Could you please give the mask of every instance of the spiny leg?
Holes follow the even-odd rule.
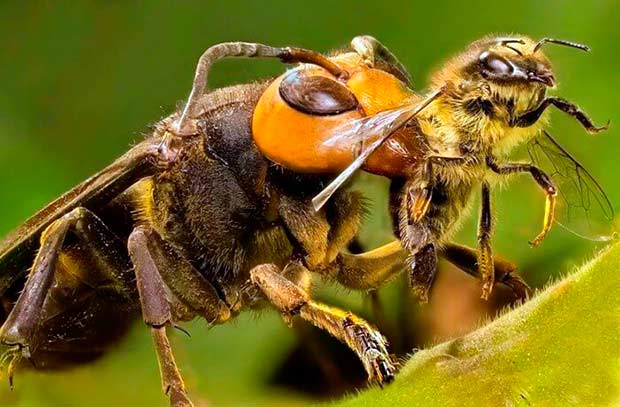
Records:
[[[193,406],[186,393],[184,383],[176,364],[166,332],[166,327],[172,320],[171,310],[166,298],[165,286],[147,246],[147,238],[143,230],[139,228],[133,231],[128,240],[128,248],[130,256],[135,268],[136,280],[141,303],[144,321],[149,326],[157,354],[164,393],[168,396],[171,406]]]
[[[298,337],[299,341],[305,345],[311,353],[322,373],[327,381],[336,388],[338,388],[343,379],[340,374],[337,364],[326,354],[321,352],[321,344],[311,332],[313,328],[307,321],[299,320],[288,321]],[[305,292],[309,292],[312,285],[312,273],[296,261],[292,261],[287,264],[282,272],[282,277],[291,282]]]
[[[381,334],[374,329],[365,321],[350,313],[313,301],[306,292],[282,276],[277,266],[270,264],[256,266],[250,273],[252,282],[259,287],[272,304],[287,318],[297,315],[321,329],[325,330],[351,348],[361,360],[369,376],[369,380],[373,380],[380,385],[392,381],[396,368],[387,351],[387,343]]]
[[[481,279],[482,276],[478,262],[479,254],[478,250],[465,246],[451,243],[442,246],[439,253],[440,256],[474,277]],[[528,299],[530,292],[530,287],[518,276],[514,274],[516,269],[515,265],[501,258],[493,256],[495,276],[494,279],[496,284],[499,283],[503,284],[512,290],[516,297],[520,299]]]
[[[357,254],[340,253],[334,262],[330,265],[328,274],[334,278],[345,287],[358,290],[367,290],[374,317],[377,324],[383,332],[389,335],[394,332],[385,315],[378,293],[379,288],[400,274],[406,268],[407,252],[397,239],[376,249]],[[420,285],[427,288],[429,283],[425,282]]]
[[[186,392],[184,383],[175,361],[171,346],[167,334],[165,325],[160,327],[150,326],[151,336],[156,350],[160,371],[163,391],[169,397],[170,406],[179,407],[193,406],[193,405]]]
[[[166,287],[191,308],[210,322],[224,320],[230,316],[230,312],[218,297],[213,287],[205,280],[200,280],[196,270],[169,247],[154,230],[146,227],[136,227],[128,239],[129,254],[134,265],[137,285],[145,323],[149,326],[159,361],[162,384],[165,393],[169,398],[171,406],[191,406],[192,404],[187,395],[184,383],[174,358],[166,331],[167,325],[173,325],[173,312],[167,298]],[[164,281],[172,281],[171,285],[167,286]],[[176,279],[171,277],[176,273]]]
[[[0,340],[3,344],[16,347],[11,353],[15,356],[9,365],[9,371],[15,365],[17,357],[29,358],[39,344],[33,342],[41,317],[43,306],[53,282],[59,254],[61,253],[66,236],[69,232],[73,232],[77,238],[89,246],[100,267],[96,270],[101,274],[97,276],[100,283],[106,282],[120,293],[130,296],[131,268],[121,242],[96,215],[83,207],[79,207],[50,224],[41,235],[41,246],[35,259],[33,267],[22,292],[7,319],[0,330]],[[96,280],[91,273],[91,279]]]
[[[69,222],[65,217],[58,221],[51,224],[44,232],[41,239],[41,247],[35,259],[34,264],[23,291],[0,331],[0,337],[3,344],[19,346],[23,351],[25,358],[30,356],[30,341],[40,317],[43,304],[53,280],[56,263],[59,254],[62,249],[63,242],[69,228]]]
[[[503,164],[497,163],[493,157],[487,157],[487,166],[493,171],[499,174],[510,174],[520,172],[529,172],[537,183],[543,190],[546,196],[544,217],[542,230],[530,243],[531,246],[536,247],[542,242],[551,229],[554,218],[556,202],[557,190],[550,177],[543,171],[534,165],[526,163],[507,163]]]

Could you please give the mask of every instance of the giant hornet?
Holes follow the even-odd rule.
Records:
[[[440,255],[482,281],[482,296],[487,299],[495,283],[505,284],[521,297],[527,294],[527,285],[512,273],[514,266],[493,256],[490,244],[493,226],[489,174],[529,173],[547,196],[542,232],[530,243],[539,245],[552,226],[557,201],[566,205],[558,220],[581,235],[601,240],[610,234],[594,227],[608,225],[614,211],[597,182],[543,128],[548,107],[553,106],[575,118],[591,133],[602,131],[577,106],[563,99],[546,96],[547,88],[554,86],[554,71],[541,49],[547,42],[587,50],[583,45],[546,38],[536,42],[524,36],[487,37],[473,43],[434,74],[427,95],[413,92],[408,71],[388,49],[369,35],[354,38],[350,49],[328,56],[306,49],[237,42],[218,44],[208,49],[199,60],[191,93],[185,107],[158,122],[148,137],[107,167],[36,213],[0,243],[0,288],[6,317],[0,331],[10,378],[17,367],[55,368],[91,360],[124,335],[133,318],[140,310],[153,338],[165,391],[172,406],[191,405],[169,343],[166,328],[199,316],[211,323],[224,323],[242,311],[270,303],[289,321],[295,315],[326,331],[350,347],[361,358],[370,380],[380,384],[392,381],[396,368],[383,337],[373,326],[354,315],[311,299],[311,274],[333,279],[348,288],[363,290],[379,287],[406,268],[412,288],[423,302],[427,299]],[[365,209],[361,194],[342,187],[358,169],[390,178],[390,207],[396,241],[360,255],[344,250],[357,233]],[[207,75],[214,62],[227,57],[276,58],[296,65],[274,80],[207,90]],[[477,250],[448,242],[476,188],[482,195]],[[533,158],[552,163],[554,173],[547,173],[536,163],[507,163],[504,158],[514,146],[528,141]]]

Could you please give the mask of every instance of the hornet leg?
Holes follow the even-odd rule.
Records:
[[[281,312],[286,319],[296,315],[308,321],[317,327],[326,331],[347,345],[355,352],[362,362],[368,374],[370,380],[380,384],[392,382],[396,368],[387,351],[387,343],[383,336],[363,320],[350,313],[313,301],[307,293],[280,274],[280,270],[273,264],[263,264],[251,270],[251,279],[254,284],[259,287],[272,304]]]
[[[171,406],[179,407],[192,405],[187,395],[184,383],[174,358],[166,331],[167,325],[173,325],[173,312],[167,298],[165,280],[176,272],[177,287],[168,287],[176,296],[181,286],[185,287],[187,295],[178,298],[210,321],[224,321],[230,314],[216,294],[215,289],[205,280],[200,280],[193,269],[187,269],[190,265],[174,252],[165,251],[167,246],[153,230],[143,227],[137,227],[131,234],[128,240],[128,250],[135,268],[136,280],[145,323],[149,326],[159,361],[163,389],[169,398]]]

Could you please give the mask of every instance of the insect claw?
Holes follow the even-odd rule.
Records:
[[[514,275],[511,273],[507,273],[499,281],[511,289],[514,295],[520,300],[525,301],[531,297],[531,288],[518,276]]]
[[[608,119],[605,125],[598,127],[594,127],[588,131],[591,134],[595,134],[608,130],[610,125],[610,120]]]
[[[293,315],[292,315],[289,313],[281,313],[281,316],[284,322],[287,326],[287,327],[292,328],[293,326]]]
[[[7,374],[10,390],[13,391],[14,389],[14,374],[17,362],[21,359],[21,355],[19,354],[15,354],[12,359],[8,366],[7,370]]]
[[[531,247],[531,248],[535,248],[539,246],[542,242],[546,236],[546,233],[543,232],[534,238],[533,240],[529,241],[528,242]]]
[[[482,293],[480,298],[484,300],[488,300],[492,292],[493,288],[493,284],[491,283],[492,284],[485,283],[482,287]]]
[[[17,365],[24,355],[24,351],[28,352],[27,355],[28,360],[34,365],[34,363],[29,356],[31,354],[27,351],[27,347],[23,347],[20,345],[15,345],[7,350],[0,358],[0,371],[4,370],[5,365],[6,367],[7,377],[9,386],[12,392],[14,388],[14,376],[15,370]]]
[[[427,287],[417,286],[413,286],[412,289],[414,295],[417,299],[420,304],[427,304],[429,300],[429,296],[428,293],[429,289]]]

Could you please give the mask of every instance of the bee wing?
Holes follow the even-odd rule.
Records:
[[[385,111],[366,117],[346,123],[337,131],[333,137],[324,143],[328,145],[333,142],[347,140],[353,145],[359,145],[361,148],[356,159],[344,170],[325,188],[313,198],[312,202],[316,211],[320,210],[333,194],[337,190],[363,165],[367,158],[383,144],[392,134],[403,126],[444,92],[444,87],[433,93],[423,101],[415,105],[409,105]]]
[[[609,199],[600,185],[575,158],[558,143],[547,131],[530,141],[528,145],[528,152],[533,162],[548,173],[552,179],[558,191],[555,221],[560,225],[577,236],[594,241],[607,241],[612,239],[615,234],[613,225],[614,215],[614,209]]]
[[[96,209],[99,205],[103,205],[139,179],[152,173],[154,167],[150,158],[155,157],[161,138],[153,138],[140,143],[103,170],[86,180],[46,206],[9,234],[4,240],[0,241],[0,295],[17,278],[28,268],[37,249],[37,240],[41,232],[55,220],[79,206],[84,206],[91,209]]]

